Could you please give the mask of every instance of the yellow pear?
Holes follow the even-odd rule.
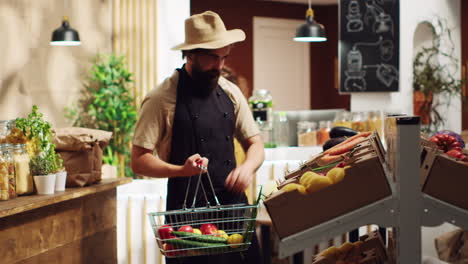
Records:
[[[294,183],[290,183],[286,185],[280,190],[282,190],[286,192],[291,192],[298,189],[298,188],[303,185],[301,185]]]
[[[307,188],[307,192],[310,193],[318,191],[327,187],[333,184],[333,183],[330,178],[323,176],[319,176],[317,177],[313,177],[313,178]]]
[[[345,169],[343,168],[334,168],[329,171],[328,171],[326,175],[332,182],[334,184],[341,181],[345,176]]]
[[[310,183],[311,179],[315,177],[319,177],[321,176],[316,173],[311,171],[306,171],[301,177],[299,183],[307,188],[307,187]]]

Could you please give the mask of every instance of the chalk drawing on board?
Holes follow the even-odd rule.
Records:
[[[387,61],[391,60],[393,58],[394,50],[394,45],[392,41],[390,40],[385,40],[380,44],[379,48],[380,54],[382,60]]]
[[[371,68],[377,68],[376,71],[376,76],[379,81],[385,85],[385,86],[390,87],[393,83],[398,81],[399,75],[398,70],[394,66],[389,64],[381,63],[382,64],[374,65],[364,65],[363,67],[364,69]]]
[[[362,15],[360,11],[360,7],[358,1],[356,0],[351,0],[348,5],[348,13],[346,17],[348,20],[346,27],[348,32],[359,32],[363,30],[364,29],[364,25],[362,19]]]
[[[389,32],[393,35],[394,33],[393,27],[394,23],[390,15],[385,13],[384,9],[375,2],[377,0],[366,0],[366,11],[364,15],[364,22],[366,25],[371,27],[374,33],[379,34]]]
[[[379,36],[379,39],[375,42],[359,42],[355,43],[347,55],[347,67],[345,73],[346,76],[344,86],[345,91],[363,91],[367,90],[367,84],[365,77],[367,73],[366,68],[377,68],[377,79],[388,87],[390,87],[396,77],[396,81],[398,78],[398,72],[394,66],[387,64],[373,65],[363,66],[363,57],[361,52],[358,48],[358,46],[378,46],[381,53],[381,57],[389,58],[393,58],[393,44],[387,40],[384,41],[382,36]]]

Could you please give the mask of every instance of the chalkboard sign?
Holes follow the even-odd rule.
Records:
[[[340,93],[363,92],[394,92],[399,90],[399,0],[340,0],[340,16],[339,66]]]

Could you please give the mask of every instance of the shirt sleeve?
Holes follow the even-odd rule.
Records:
[[[136,125],[133,140],[133,145],[134,145],[150,150],[154,151],[161,137],[161,133],[164,129],[164,123],[162,118],[163,114],[157,96],[152,96],[150,97],[146,97],[142,103],[141,108],[139,112],[139,118]]]
[[[236,118],[235,121],[235,132],[234,136],[241,142],[253,136],[260,134],[260,131],[254,119],[246,99],[238,87],[234,84],[224,79],[225,83],[226,89],[230,95],[231,99],[234,104],[234,108]]]

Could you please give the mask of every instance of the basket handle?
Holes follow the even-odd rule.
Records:
[[[197,196],[200,185],[204,194],[207,205],[209,208],[210,204],[204,187],[201,183],[201,179],[203,174],[203,170],[206,170],[206,173],[210,186],[212,192],[217,206],[221,206],[215,192],[208,169],[207,167],[203,166],[201,159],[200,161],[197,161],[197,167],[200,168],[200,174],[199,174],[197,183],[192,204],[192,208],[196,207],[195,206]],[[185,198],[184,200],[183,209],[186,209],[186,202],[188,195],[188,191],[190,187],[190,183],[191,177],[190,177],[186,192]]]

